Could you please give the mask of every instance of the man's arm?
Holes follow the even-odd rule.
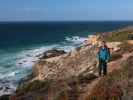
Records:
[[[107,50],[107,58],[106,62],[108,62],[110,58],[110,52],[111,51]]]

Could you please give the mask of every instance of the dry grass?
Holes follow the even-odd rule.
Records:
[[[87,100],[112,100],[112,98],[114,98],[113,100],[120,100],[120,98],[124,95],[128,96],[132,96],[133,94],[133,73],[132,75],[133,69],[133,56],[127,59],[127,61],[122,63],[123,68],[119,70],[116,70],[111,73],[106,77],[105,77],[102,79],[100,81],[93,90],[91,94],[85,99]]]
[[[88,74],[84,75],[81,74],[81,75],[68,78],[69,79],[58,80],[52,81],[54,80],[37,81],[36,81],[29,83],[26,85],[19,87],[17,91],[16,90],[16,95],[12,97],[16,98],[18,98],[14,100],[27,100],[36,98],[36,100],[46,100],[44,99],[49,100],[77,100],[80,93],[81,93],[82,85],[85,84],[89,84],[93,79],[97,78],[96,76],[92,74]]]

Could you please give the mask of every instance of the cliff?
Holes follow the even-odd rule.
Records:
[[[123,67],[122,63],[127,61],[133,55],[132,50],[133,52],[133,47],[131,43],[127,42],[130,40],[131,41],[133,40],[129,37],[132,33],[131,28],[124,28],[126,29],[121,29],[117,31],[114,31],[108,34],[104,35],[105,34],[97,35],[93,35],[88,38],[85,42],[78,47],[66,53],[66,52],[60,54],[54,54],[54,56],[45,57],[40,59],[33,68],[33,77],[30,81],[30,82],[18,88],[17,92],[16,90],[16,95],[12,97],[16,100],[19,98],[19,100],[72,100],[92,100],[88,97],[93,96],[100,94],[100,95],[97,96],[105,96],[109,97],[111,93],[107,92],[108,93],[107,95],[105,91],[104,93],[106,94],[102,94],[96,91],[102,91],[100,87],[104,84],[100,84],[102,79],[102,81],[106,79],[105,83],[110,83],[109,81],[111,80],[107,80],[110,75],[110,74],[107,76],[103,78],[98,78],[97,75],[97,60],[96,55],[100,44],[102,40],[106,40],[107,44],[111,51],[111,58],[109,64],[109,73],[114,73],[114,70],[119,70],[123,68]],[[118,78],[116,73],[112,75],[115,77],[116,75],[116,80],[120,78],[119,76]],[[119,95],[119,92],[118,95],[113,95],[116,96],[121,96],[121,91]],[[108,88],[104,87],[104,91]],[[98,86],[98,89],[94,88]],[[115,84],[111,84],[109,85],[113,85]],[[113,91],[112,94],[114,93]]]
[[[96,49],[94,48],[92,48],[88,46],[85,46],[81,47],[74,49],[70,52],[57,57],[45,59],[41,59],[34,67],[33,72],[36,80],[37,79],[41,80],[48,79],[58,79],[67,78],[71,76],[76,76],[85,71],[88,70],[88,72],[93,73],[96,69]]]

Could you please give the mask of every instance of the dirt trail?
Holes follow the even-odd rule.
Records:
[[[119,65],[129,57],[132,55],[133,55],[133,51],[132,53],[127,53],[122,55],[122,58],[118,59],[119,60],[109,62],[108,65],[108,73],[113,72],[111,71],[119,69],[122,67]],[[88,96],[91,92],[92,90],[95,86],[103,77],[99,77],[97,78],[91,82],[91,83],[86,85],[83,89],[84,92],[80,94],[79,98],[77,99],[80,100],[85,100],[86,96]]]

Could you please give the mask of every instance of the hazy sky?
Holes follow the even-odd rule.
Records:
[[[0,0],[0,21],[43,21],[53,21],[80,20],[133,20],[133,0]]]

